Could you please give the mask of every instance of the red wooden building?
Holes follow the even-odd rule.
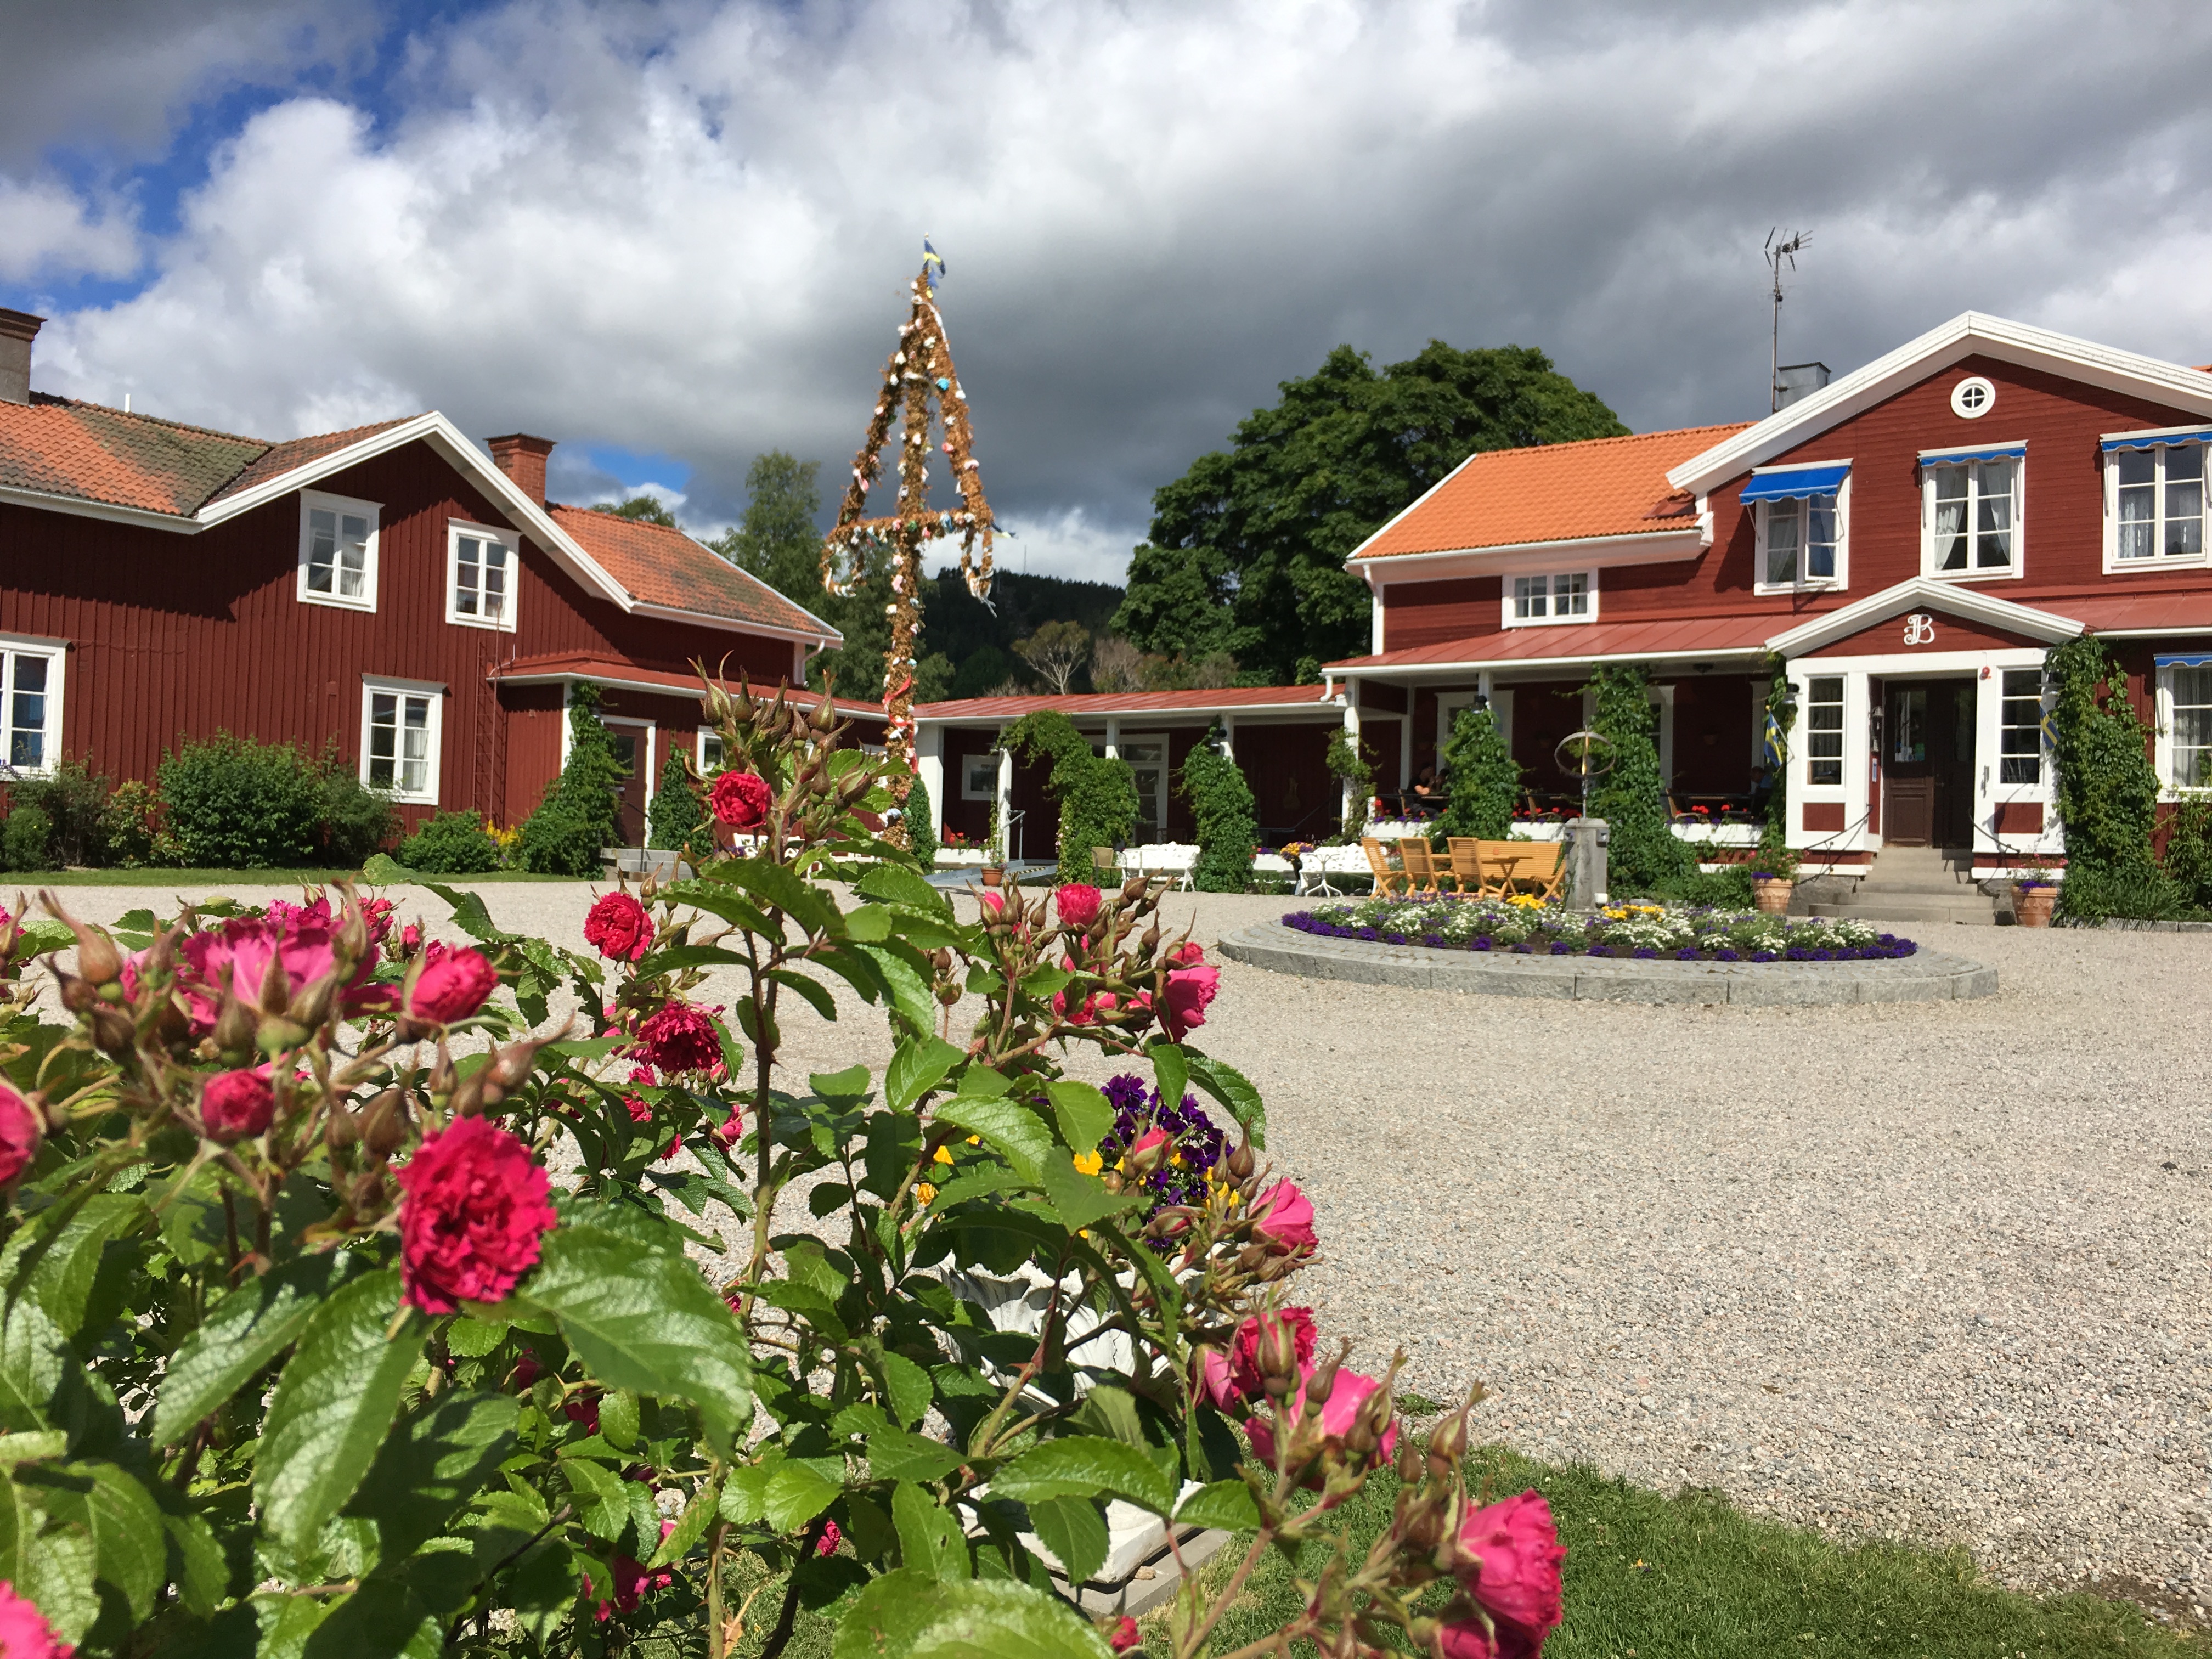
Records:
[[[2156,740],[2157,772],[2170,793],[2212,784],[2212,565],[2208,560],[2204,470],[2212,436],[2212,374],[1969,313],[1757,422],[1476,454],[1372,538],[1350,560],[1376,594],[1371,653],[1329,665],[1328,678],[1347,694],[1345,718],[1382,757],[1385,788],[1437,757],[1456,710],[1486,699],[1535,789],[1565,790],[1553,745],[1586,719],[1583,684],[1599,665],[1640,663],[1654,680],[1662,770],[1679,803],[1746,797],[1765,757],[1763,711],[1774,658],[1784,661],[1797,707],[1786,753],[1790,841],[1812,867],[1863,872],[1883,845],[1936,846],[1966,852],[1984,875],[2063,852],[2043,732],[2045,652],[2087,628],[2111,641]]]
[[[601,714],[632,763],[624,830],[640,841],[646,802],[672,748],[706,753],[695,660],[766,685],[801,678],[807,654],[840,638],[828,624],[679,532],[545,501],[548,440],[517,434],[489,441],[489,456],[438,412],[275,443],[32,392],[28,365],[40,319],[0,311],[0,759],[16,773],[40,772],[67,755],[117,778],[151,778],[166,747],[222,730],[321,751],[331,741],[368,784],[391,792],[410,824],[434,810],[468,810],[512,824],[532,811],[564,756],[567,688],[586,679],[605,689]]]

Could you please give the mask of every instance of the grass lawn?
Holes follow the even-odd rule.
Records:
[[[1539,1464],[1489,1447],[1469,1458],[1470,1484],[1487,1479],[1493,1497],[1534,1486],[1552,1502],[1565,1547],[1565,1622],[1545,1645],[1546,1659],[1774,1659],[1774,1656],[1973,1656],[1975,1659],[2073,1659],[2073,1656],[2203,1656],[2206,1644],[2158,1627],[2132,1605],[2081,1594],[2038,1599],[1998,1589],[1980,1578],[1968,1556],[1874,1542],[1845,1547],[1807,1530],[1745,1516],[1716,1495],[1692,1492],[1673,1498],[1602,1476],[1589,1468]],[[1257,1569],[1216,1632],[1213,1650],[1223,1653],[1279,1629],[1301,1605],[1285,1564],[1272,1556]],[[1360,1550],[1387,1523],[1397,1484],[1387,1471],[1371,1481],[1354,1515]],[[1241,1553],[1226,1552],[1206,1570],[1209,1583],[1224,1583]],[[1149,1651],[1166,1651],[1162,1622],[1146,1620]]]
[[[67,887],[89,886],[295,887],[358,878],[359,871],[311,868],[238,870],[139,867],[0,874],[0,886],[18,885],[31,890],[42,886]],[[512,871],[434,878],[441,882],[465,887],[493,883],[565,882],[583,879]]]

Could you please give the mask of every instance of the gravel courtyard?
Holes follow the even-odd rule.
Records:
[[[1372,1366],[1404,1344],[1413,1389],[1443,1400],[1479,1379],[1491,1390],[1477,1431],[1547,1459],[1582,1459],[1650,1486],[1715,1486],[1746,1507],[1848,1535],[1872,1532],[1966,1546],[1998,1577],[2027,1588],[2106,1582],[2186,1607],[2212,1591],[2206,1203],[2212,1198],[2206,998],[2212,990],[2212,936],[1926,928],[1927,941],[1996,965],[2003,989],[1984,1001],[1828,1008],[1684,1008],[1481,998],[1297,979],[1228,962],[1200,1045],[1248,1073],[1268,1098],[1275,1163],[1312,1192],[1327,1259],[1297,1283],[1327,1334],[1349,1334]],[[802,1068],[883,1062],[880,1017],[859,1010],[832,1028],[793,1006],[787,1024]],[[580,886],[493,884],[482,890],[495,917],[582,945]],[[1169,908],[1204,940],[1285,910],[1282,899],[1178,896]],[[94,921],[173,895],[87,887],[64,898]]]

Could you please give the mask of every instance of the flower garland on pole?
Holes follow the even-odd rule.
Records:
[[[893,621],[885,671],[886,751],[905,771],[891,784],[902,817],[887,827],[884,838],[903,847],[908,840],[902,811],[916,763],[911,698],[922,624],[919,604],[922,549],[929,541],[959,535],[962,572],[972,594],[987,601],[992,584],[993,514],[981,487],[964,389],[961,388],[933,293],[945,264],[926,240],[923,266],[910,285],[912,307],[885,367],[884,387],[823,549],[822,580],[828,592],[847,597],[863,586],[866,554],[872,547],[889,547],[891,556],[888,614]],[[881,475],[884,449],[902,410],[896,501],[890,516],[866,517],[868,495]],[[930,507],[928,459],[933,423],[942,428],[938,448],[947,457],[962,504],[957,510]]]

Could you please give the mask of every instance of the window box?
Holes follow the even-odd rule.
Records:
[[[515,627],[515,586],[519,567],[519,538],[512,532],[457,521],[449,525],[446,618],[448,623],[513,632]]]
[[[299,602],[369,611],[378,609],[379,504],[302,489],[300,547],[296,597]]]
[[[393,800],[412,805],[438,805],[444,686],[416,682],[364,677],[360,778],[368,787],[388,793]]]

